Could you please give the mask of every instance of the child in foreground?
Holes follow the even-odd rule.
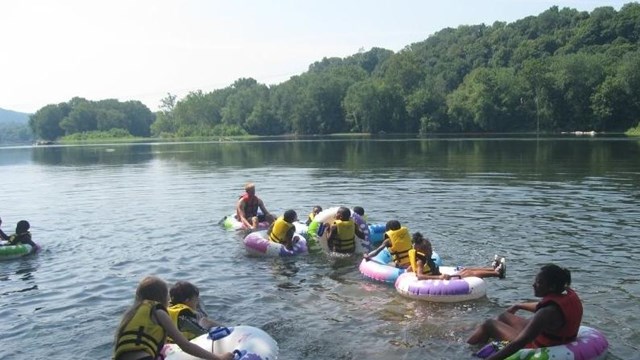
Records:
[[[180,348],[190,355],[204,359],[217,360],[233,360],[235,356],[231,353],[216,355],[189,341],[174,324],[166,309],[169,303],[169,290],[166,283],[158,277],[147,276],[138,285],[134,304],[124,315],[116,333],[113,360],[156,360],[161,354],[167,336],[171,337]]]
[[[221,325],[210,319],[198,311],[200,303],[199,290],[195,285],[187,281],[179,281],[170,288],[171,305],[167,310],[174,324],[183,335],[189,340],[203,334],[208,333],[210,328]],[[172,338],[168,340],[174,342]]]

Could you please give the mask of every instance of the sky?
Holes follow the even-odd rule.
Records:
[[[618,10],[628,1],[555,0],[257,0],[0,0],[0,108],[32,114],[44,106],[68,101],[75,96],[90,100],[117,99],[121,101],[140,100],[153,111],[157,110],[161,99],[170,93],[182,98],[192,91],[208,92],[227,87],[240,78],[253,78],[266,85],[278,84],[306,71],[309,65],[326,57],[346,57],[377,46],[396,52],[413,43],[422,41],[441,29],[463,25],[492,24],[496,21],[511,22],[529,16],[536,16],[553,6],[566,7],[589,12],[598,7],[611,6]]]

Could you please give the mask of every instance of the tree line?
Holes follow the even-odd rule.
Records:
[[[106,131],[113,128],[123,129],[135,136],[187,137],[202,136],[358,133],[517,132],[544,132],[579,131],[621,132],[638,125],[640,118],[640,10],[639,3],[628,3],[618,11],[611,7],[596,8],[590,13],[555,6],[536,16],[530,16],[512,23],[501,22],[443,29],[421,42],[411,44],[397,53],[377,47],[345,58],[325,58],[310,65],[307,71],[280,84],[268,86],[250,78],[239,79],[228,87],[209,92],[195,91],[180,99],[170,94],[161,101],[160,110],[154,114],[139,102],[120,103],[114,100],[92,102],[75,97],[68,103],[45,106],[30,118],[30,126],[39,137],[49,139],[84,131]]]

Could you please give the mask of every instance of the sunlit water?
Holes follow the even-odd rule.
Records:
[[[640,346],[639,226],[640,212],[640,144],[636,140],[596,138],[590,139],[437,139],[285,141],[227,143],[109,145],[72,147],[0,148],[2,227],[7,233],[23,218],[31,221],[33,237],[45,250],[35,257],[0,262],[0,359],[106,359],[111,357],[113,336],[121,315],[132,302],[137,282],[148,273],[158,275],[170,282],[189,279],[201,288],[201,295],[212,317],[230,325],[251,325],[264,329],[280,343],[280,359],[470,359],[474,349],[464,341],[481,320],[495,315],[514,302],[533,299],[532,280],[540,266],[551,261],[569,268],[585,308],[584,324],[604,331],[610,343],[610,359],[636,359]],[[366,281],[357,270],[358,259],[330,259],[321,254],[289,259],[248,258],[238,235],[223,230],[217,222],[232,211],[245,181],[256,181],[258,193],[274,214],[293,207],[303,219],[313,206],[364,205],[370,222],[383,223],[392,218],[430,237],[446,265],[488,265],[495,252],[507,257],[507,279],[488,279],[488,297],[465,303],[437,304],[403,298],[390,286]]]

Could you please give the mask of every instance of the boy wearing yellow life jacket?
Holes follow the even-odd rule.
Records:
[[[351,254],[355,252],[356,245],[355,240],[356,236],[362,239],[365,239],[365,234],[362,232],[351,218],[351,211],[345,207],[340,207],[337,212],[335,221],[328,228],[328,245],[330,250],[338,253]]]
[[[399,221],[395,220],[392,220],[386,223],[386,230],[382,244],[376,249],[369,253],[364,255],[364,257],[367,261],[376,255],[386,247],[389,249],[396,267],[401,268],[406,268],[410,267],[409,252],[412,248],[411,235],[406,227],[402,227]]]
[[[312,212],[308,215],[308,217],[306,221],[306,225],[310,225],[313,220],[314,220],[315,216],[321,212],[323,210],[321,206],[317,205],[312,208]]]
[[[172,321],[181,333],[189,340],[206,333],[214,326],[219,326],[219,324],[203,315],[198,311],[200,302],[199,295],[199,289],[194,285],[186,281],[179,281],[171,287],[170,291],[171,305],[167,310]],[[168,340],[173,341],[170,337]]]
[[[279,244],[283,244],[287,249],[292,250],[293,248],[293,238],[295,234],[295,226],[293,223],[297,218],[297,213],[293,210],[286,210],[283,216],[278,217],[274,223],[272,223],[267,231],[267,233],[269,240]]]

